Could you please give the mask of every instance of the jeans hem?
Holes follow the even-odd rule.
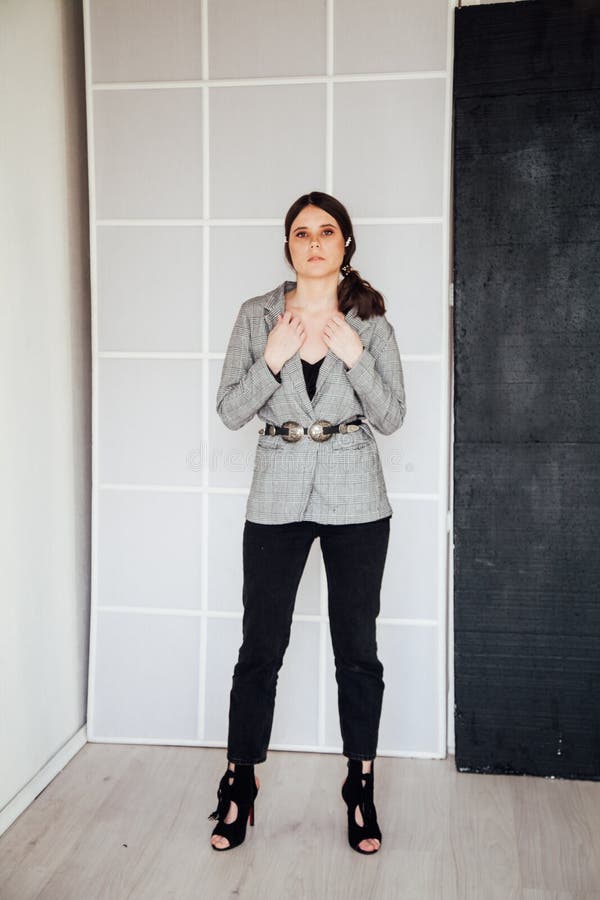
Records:
[[[259,764],[266,761],[266,755],[259,759],[250,760],[231,757],[228,753],[227,757],[227,761],[239,765],[252,765]]]
[[[365,754],[360,754],[356,753],[348,752],[344,750],[343,755],[350,759],[364,761],[371,761],[375,759],[377,753]]]

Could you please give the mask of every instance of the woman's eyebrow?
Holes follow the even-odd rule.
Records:
[[[333,228],[337,227],[334,224],[330,223],[326,223],[320,226],[321,228],[328,227]],[[299,230],[305,230],[307,226],[299,226],[294,229],[294,233],[295,232]]]

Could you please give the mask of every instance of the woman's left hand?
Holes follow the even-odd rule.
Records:
[[[362,354],[364,348],[358,334],[346,320],[344,315],[340,312],[335,312],[323,328],[322,335],[324,343],[350,368],[356,363]]]

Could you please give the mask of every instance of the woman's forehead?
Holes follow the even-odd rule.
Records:
[[[292,228],[300,227],[310,222],[320,226],[329,225],[337,226],[338,224],[335,218],[319,207],[308,205],[297,215],[292,224]]]

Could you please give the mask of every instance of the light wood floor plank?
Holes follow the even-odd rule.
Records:
[[[600,890],[600,857],[596,833],[600,822],[600,785],[596,783],[572,781],[567,779],[524,778],[512,778],[513,803],[523,888],[583,894]],[[595,798],[595,810],[584,801],[584,795]]]
[[[450,853],[447,857],[448,867],[444,878],[453,882],[456,896],[464,900],[519,900],[521,889],[518,852],[513,817],[513,796],[510,783],[512,779],[506,776],[469,773],[456,773],[450,803],[452,811],[449,838]]]
[[[216,788],[227,764],[224,749],[100,744],[87,744],[0,839],[0,900],[192,900],[234,897],[244,900],[263,900],[264,896],[294,900],[556,900],[600,900],[600,783],[543,778],[457,773],[452,756],[445,760],[377,758],[375,798],[384,839],[381,851],[370,858],[354,853],[347,843],[345,807],[340,793],[347,762],[342,756],[270,751],[268,761],[255,768],[262,785],[256,801],[256,824],[240,848],[217,854],[208,843],[214,823],[206,817],[216,806]]]

